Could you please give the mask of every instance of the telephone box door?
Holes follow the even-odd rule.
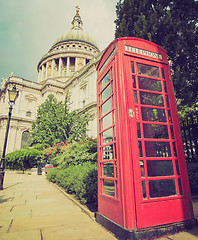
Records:
[[[132,165],[135,182],[136,210],[137,218],[137,228],[143,228],[184,220],[192,218],[188,215],[191,213],[188,192],[183,189],[189,189],[184,186],[185,182],[181,176],[185,176],[186,172],[182,175],[182,165],[186,163],[183,155],[181,138],[180,134],[178,118],[175,114],[174,108],[176,108],[172,84],[169,74],[169,66],[165,64],[129,56],[125,56],[125,72],[128,92],[127,95],[128,109],[125,110],[134,112],[129,118],[129,130],[131,137],[130,139],[131,143]]]

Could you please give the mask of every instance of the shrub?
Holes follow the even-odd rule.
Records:
[[[91,162],[87,162],[79,165],[72,165],[68,167],[65,169],[55,168],[48,173],[47,175],[47,179],[52,182],[57,184],[65,189],[67,193],[75,194],[76,198],[85,204],[93,204],[97,205],[97,164],[92,164]]]
[[[68,145],[63,154],[59,155],[52,159],[52,164],[61,168],[64,169],[71,165],[78,165],[83,163],[88,162],[94,163],[97,162],[97,141],[95,140],[88,140],[88,141],[80,143],[74,143],[70,145]]]
[[[24,149],[18,150],[8,154],[6,154],[5,159],[5,167],[8,169],[14,169],[19,170],[19,169],[24,171],[26,169],[31,168],[38,165],[37,164],[41,162],[42,151],[37,150],[37,149],[30,148],[26,148]]]

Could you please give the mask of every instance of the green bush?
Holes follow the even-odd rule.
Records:
[[[97,164],[95,163],[88,162],[78,165],[72,165],[64,169],[56,168],[50,171],[47,175],[47,179],[52,182],[57,184],[65,189],[67,193],[75,194],[76,198],[85,204],[93,204],[97,205]]]
[[[78,165],[87,162],[96,163],[97,161],[97,141],[95,140],[88,140],[88,141],[80,143],[74,143],[70,145],[68,145],[66,150],[64,153],[59,155],[52,159],[51,163],[55,166],[59,166],[60,168],[64,169],[71,165]]]
[[[24,149],[18,150],[8,154],[6,154],[5,159],[5,167],[8,169],[24,170],[30,168],[37,166],[38,163],[40,163],[42,154],[42,153],[43,152],[36,149],[30,148],[26,148]]]

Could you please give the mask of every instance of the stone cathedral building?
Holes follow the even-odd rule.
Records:
[[[19,96],[13,108],[12,117],[10,125],[7,148],[7,153],[20,149],[27,145],[29,132],[36,117],[37,110],[39,105],[42,104],[50,93],[54,94],[58,101],[64,101],[66,93],[68,91],[71,104],[71,110],[84,110],[90,113],[94,118],[94,120],[89,122],[87,135],[90,137],[96,137],[97,131],[96,108],[96,80],[97,76],[96,67],[100,59],[101,54],[95,41],[87,34],[83,30],[83,23],[79,14],[79,9],[77,6],[75,15],[72,22],[71,21],[72,26],[68,33],[61,36],[57,39],[49,50],[41,59],[38,64],[38,78],[37,82],[30,81],[13,75],[13,72],[8,79],[2,79],[0,94],[0,153],[2,152],[8,116],[9,107],[8,100],[8,89],[12,89],[13,85],[16,85],[17,90],[19,90]]]

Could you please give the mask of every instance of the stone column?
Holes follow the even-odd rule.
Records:
[[[59,58],[59,63],[58,76],[61,76],[61,72],[62,62],[62,58]]]
[[[51,79],[54,75],[54,72],[55,60],[53,58],[52,62],[51,71]]]
[[[70,57],[67,57],[67,61],[66,72],[67,77],[69,74],[69,69],[70,61]]]
[[[42,65],[41,80],[41,81],[44,80],[44,65]]]

